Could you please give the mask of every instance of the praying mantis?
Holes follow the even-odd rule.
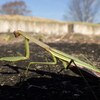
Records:
[[[18,30],[19,31],[14,31],[13,33],[16,38],[20,36],[20,35],[24,37],[25,39],[25,56],[21,56],[9,57],[4,57],[0,58],[0,61],[6,61],[15,62],[29,59],[30,55],[29,42],[30,41],[34,42],[34,43],[43,48],[48,52],[51,54],[53,61],[51,62],[30,62],[27,67],[26,70],[26,74],[29,68],[32,64],[45,64],[50,65],[57,64],[57,59],[59,59],[62,63],[65,69],[67,69],[71,66],[77,66],[77,67],[90,73],[97,77],[100,77],[100,68],[99,70],[96,66],[92,66],[92,65],[81,60],[75,57],[65,53],[61,51],[51,47],[48,45],[36,39],[30,35],[22,31]]]

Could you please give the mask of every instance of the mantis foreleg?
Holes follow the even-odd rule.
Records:
[[[29,40],[27,39],[25,39],[25,56],[21,56],[11,57],[4,57],[0,58],[0,61],[9,61],[14,62],[28,59],[30,54],[29,49]]]

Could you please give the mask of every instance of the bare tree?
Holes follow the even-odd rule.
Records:
[[[27,9],[27,7],[26,3],[22,0],[18,1],[17,0],[13,1],[7,2],[5,4],[1,5],[0,10],[1,13],[4,14],[17,15],[26,15],[30,13],[31,11]]]
[[[70,3],[68,7],[68,13],[65,13],[64,17],[66,21],[67,20],[75,21],[88,22],[94,22],[99,11],[99,4],[100,6],[99,0],[70,0]]]

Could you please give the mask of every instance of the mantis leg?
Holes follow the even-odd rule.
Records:
[[[29,67],[33,64],[43,64],[52,65],[57,63],[57,61],[56,57],[52,55],[53,61],[54,62],[30,62],[27,68],[26,69],[25,75],[27,76],[28,71]]]
[[[74,60],[71,59],[71,60],[68,64],[66,68],[69,69],[69,68],[73,62],[75,64],[76,67],[76,65],[75,63]]]
[[[21,56],[11,57],[4,57],[0,58],[0,61],[9,61],[14,62],[28,59],[30,54],[29,49],[29,40],[27,39],[25,39],[25,56]]]
[[[60,59],[61,60],[64,67],[65,68],[63,68],[57,73],[61,73],[64,69],[69,69],[69,68],[74,61],[72,60],[69,61],[71,62],[64,61]]]

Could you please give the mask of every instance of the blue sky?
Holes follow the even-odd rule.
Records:
[[[62,21],[63,20],[63,16],[65,12],[67,9],[68,1],[70,0],[22,0],[25,1],[28,6],[28,7],[32,12],[32,14],[30,15],[34,16],[46,18],[57,20],[61,20]],[[0,0],[0,5],[6,3],[4,2],[15,1],[13,0]]]

